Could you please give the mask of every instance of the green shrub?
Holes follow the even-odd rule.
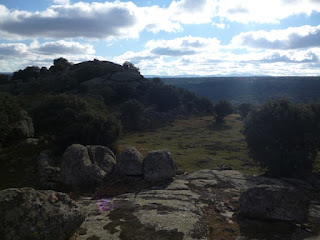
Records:
[[[226,116],[230,115],[233,111],[233,107],[231,103],[225,100],[222,100],[218,102],[213,108],[214,116],[215,114],[216,123],[224,123],[225,119]]]
[[[312,172],[313,163],[317,155],[317,152],[320,148],[320,143],[319,132],[320,126],[318,121],[320,110],[317,114],[317,107],[312,108],[293,104],[285,100],[279,100],[265,103],[260,110],[254,110],[246,120],[243,132],[245,136],[248,147],[253,158],[257,161],[264,167],[266,167],[269,173],[274,176],[297,177],[304,177]]]
[[[121,119],[122,123],[127,130],[131,131],[140,130],[148,128],[148,122],[146,118],[145,117],[145,108],[142,103],[135,99],[127,101],[123,104],[121,108],[122,114]]]
[[[97,102],[96,101],[90,102],[74,95],[70,95],[60,94],[62,95],[50,96],[39,106],[34,109],[34,118],[35,128],[38,135],[55,135],[56,143],[62,150],[71,144],[78,143],[85,145],[92,144],[107,146],[114,150],[116,141],[118,139],[120,132],[120,124],[113,115],[109,114],[103,103]]]
[[[179,92],[175,87],[166,85],[153,85],[148,91],[146,94],[146,102],[149,104],[155,104],[157,107],[159,111],[168,111],[173,109],[179,106],[180,104]]]
[[[19,113],[21,109],[18,101],[16,97],[12,95],[0,92],[0,143],[4,144],[6,142],[7,138],[11,131],[14,124],[15,123],[19,120]]]
[[[248,103],[242,103],[242,104],[238,106],[238,110],[242,119],[243,119],[247,118],[248,114],[256,107],[252,104]]]

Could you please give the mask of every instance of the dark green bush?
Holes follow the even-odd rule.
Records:
[[[39,67],[35,66],[28,66],[30,67],[26,67],[24,70],[20,70],[13,73],[12,80],[23,80],[23,82],[27,82],[34,78],[37,79],[40,75],[40,71]]]
[[[246,120],[243,132],[245,136],[248,147],[253,158],[261,164],[261,166],[266,167],[269,173],[274,176],[297,177],[302,177],[312,173],[313,164],[320,146],[319,131],[320,127],[319,122],[320,111],[316,111],[320,109],[316,106],[312,107],[302,106],[293,104],[286,100],[279,100],[277,101],[270,101],[264,104],[260,110],[254,110]]]
[[[135,99],[127,101],[123,104],[121,108],[122,114],[121,119],[122,123],[126,129],[130,131],[141,130],[148,128],[148,121],[145,117],[145,108],[142,103]]]
[[[34,120],[36,132],[39,135],[55,135],[56,143],[62,150],[71,144],[78,143],[85,145],[94,144],[107,146],[114,150],[115,150],[115,145],[120,133],[120,125],[116,118],[108,112],[103,103],[97,102],[90,102],[74,95],[70,95],[60,94],[62,95],[50,96],[39,106],[34,109]]]
[[[6,140],[11,131],[13,126],[19,119],[19,113],[21,109],[18,101],[17,98],[12,95],[0,92],[0,143],[5,144]]]
[[[248,103],[242,103],[242,104],[238,106],[238,110],[242,119],[243,119],[247,118],[248,114],[256,107],[252,104]]]
[[[149,104],[155,104],[157,107],[159,111],[168,111],[173,109],[179,106],[180,104],[179,92],[175,87],[166,85],[154,85],[147,91],[146,96],[146,102]]]
[[[222,100],[218,102],[213,108],[214,116],[215,114],[216,123],[224,123],[225,119],[226,116],[230,115],[233,111],[233,107],[231,103],[225,100]]]

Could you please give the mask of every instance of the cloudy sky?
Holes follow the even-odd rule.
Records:
[[[156,0],[108,1],[102,0],[0,0],[0,72],[10,72],[33,65],[50,67],[54,58],[63,57],[75,63],[96,58],[115,62],[121,64],[125,61],[130,61],[138,67],[143,75],[288,75],[320,75],[320,0]]]

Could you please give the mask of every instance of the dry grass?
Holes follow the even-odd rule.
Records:
[[[202,169],[207,169],[218,168],[222,165],[229,165],[232,169],[241,171],[250,174],[258,174],[263,172],[253,160],[249,157],[244,137],[241,132],[243,124],[239,119],[239,115],[235,114],[228,116],[225,127],[219,130],[213,126],[213,118],[209,117],[193,118],[185,120],[177,120],[170,126],[152,131],[148,131],[141,133],[133,133],[123,136],[119,142],[120,152],[127,146],[135,146],[145,157],[148,151],[159,149],[168,149],[179,166],[183,171],[190,172],[196,171]]]

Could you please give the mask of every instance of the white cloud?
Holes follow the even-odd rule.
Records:
[[[175,21],[186,24],[193,24],[210,23],[212,18],[216,12],[217,2],[214,0],[180,0],[178,1],[172,1],[168,9],[168,11],[172,20]]]
[[[320,12],[320,1],[314,0],[251,0],[219,0],[219,16],[231,21],[245,23],[251,22],[266,23],[277,23],[281,20],[293,15],[303,14],[310,15],[313,11]]]
[[[320,71],[318,66],[320,63],[320,48],[315,47],[307,49],[278,50],[264,49],[258,51],[248,52],[244,50],[240,53],[236,54],[227,46],[220,45],[220,42],[214,38],[212,39],[200,38],[188,36],[189,37],[178,38],[170,40],[165,40],[149,41],[145,46],[145,50],[138,52],[129,51],[113,59],[116,62],[121,63],[125,61],[130,61],[137,65],[143,74],[150,75],[183,75],[187,74],[196,75],[237,75],[239,74],[248,75],[319,75]]]
[[[316,47],[320,47],[320,25],[314,27],[306,25],[301,27],[293,27],[282,30],[263,31],[259,31],[242,33],[236,36],[232,39],[231,46],[236,48],[243,47],[266,49],[294,49]]]
[[[165,31],[171,32],[178,31],[182,29],[179,23],[172,21],[169,12],[165,9],[157,6],[147,7],[137,7],[133,2],[124,2],[117,1],[101,3],[96,2],[90,3],[79,2],[74,4],[62,5],[54,5],[41,12],[15,11],[8,10],[4,5],[0,5],[0,37],[7,39],[21,39],[44,38],[82,38],[101,39],[124,38],[138,38],[140,32],[145,29],[152,32]]]
[[[42,44],[37,43],[39,42],[34,42],[30,45],[30,49],[33,53],[45,55],[68,54],[72,54],[74,55],[85,54],[83,55],[90,54],[95,54],[95,51],[92,45],[88,44],[81,44],[78,42],[59,40],[61,41],[50,42],[46,42]]]
[[[70,0],[53,0],[54,5],[55,4],[66,5],[70,4]]]
[[[0,44],[0,61],[1,71],[15,71],[24,68],[29,65],[44,66],[48,66],[52,65],[52,60],[56,58],[63,57],[67,59],[72,62],[78,62],[96,58],[103,59],[105,58],[95,56],[95,51],[92,45],[88,44],[82,44],[78,42],[69,41],[65,41],[61,40],[62,41],[40,43],[36,41],[34,41],[29,45],[21,43]],[[8,62],[5,64],[6,60]]]

